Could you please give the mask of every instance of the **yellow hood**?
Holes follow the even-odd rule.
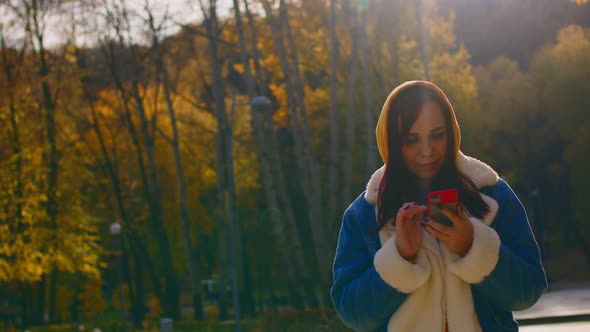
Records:
[[[388,115],[391,103],[398,96],[401,91],[413,86],[422,86],[426,87],[434,92],[447,104],[451,114],[451,120],[453,128],[454,138],[454,144],[455,160],[458,156],[461,136],[459,126],[455,114],[454,109],[447,97],[441,89],[433,83],[426,81],[408,81],[398,86],[390,93],[385,102],[379,117],[376,129],[376,136],[378,148],[381,156],[384,163],[387,164],[389,159],[388,152],[388,138],[387,129]]]

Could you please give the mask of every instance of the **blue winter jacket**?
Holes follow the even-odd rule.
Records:
[[[547,287],[546,277],[541,262],[539,250],[527,219],[526,213],[520,201],[506,182],[500,178],[495,186],[481,187],[480,192],[496,200],[499,206],[498,212],[491,225],[501,240],[498,262],[492,272],[479,283],[471,285],[475,310],[481,327],[483,331],[518,331],[518,323],[514,320],[512,312],[529,308],[538,300]],[[367,202],[363,192],[345,211],[339,237],[333,268],[334,283],[331,292],[333,303],[338,314],[344,323],[357,331],[386,331],[389,319],[404,302],[409,295],[395,289],[385,282],[375,270],[373,258],[381,246],[378,234],[370,235],[370,230],[376,226],[375,207]]]

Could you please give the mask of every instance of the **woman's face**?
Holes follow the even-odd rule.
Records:
[[[416,175],[421,182],[429,183],[439,171],[445,161],[448,141],[447,129],[445,123],[443,111],[439,104],[435,102],[427,102],[422,107],[415,122],[411,127],[408,134],[403,143],[401,149],[402,157],[406,168]]]

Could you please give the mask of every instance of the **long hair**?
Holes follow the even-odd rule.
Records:
[[[384,227],[390,218],[395,218],[397,212],[404,202],[419,201],[419,183],[417,177],[405,166],[401,152],[402,146],[406,140],[410,129],[416,120],[423,105],[429,102],[436,102],[443,110],[448,141],[445,160],[436,176],[432,180],[430,190],[437,190],[455,188],[459,191],[459,203],[461,207],[469,211],[470,215],[480,219],[489,212],[489,206],[483,201],[473,181],[459,170],[455,156],[454,137],[449,106],[435,93],[425,86],[412,86],[400,92],[398,96],[393,100],[388,111],[387,133],[388,137],[388,153],[389,157],[383,177],[380,183],[378,194],[378,207],[377,226],[371,233],[376,233]]]

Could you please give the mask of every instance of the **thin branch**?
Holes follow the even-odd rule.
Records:
[[[178,92],[174,89],[172,89],[171,92],[182,100],[186,102],[192,106],[196,109],[203,110],[208,114],[213,114],[213,112],[209,110],[209,108],[206,104],[200,103],[198,102],[200,101],[193,100],[187,96],[183,94]]]
[[[202,1],[203,0],[198,0],[203,16],[205,20],[205,22],[208,22],[209,20],[210,19],[205,10],[205,7]]]
[[[159,127],[155,127],[156,131],[171,145],[174,145],[174,140],[162,131]]]
[[[194,27],[194,26],[180,22],[174,22],[175,25],[199,36],[207,38],[207,36],[206,32],[201,31]],[[219,42],[228,46],[235,47],[239,47],[239,45],[238,45],[234,42],[229,41],[218,36],[215,36],[212,38]]]

